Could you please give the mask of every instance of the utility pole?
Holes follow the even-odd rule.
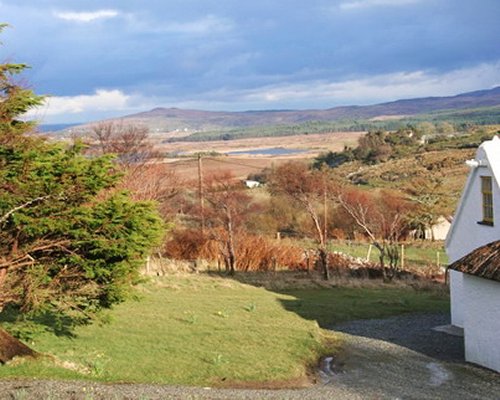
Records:
[[[203,173],[202,158],[201,154],[198,154],[198,189],[199,195],[200,217],[200,223],[201,233],[204,234],[205,227],[205,223],[204,200],[204,196],[203,177]]]
[[[321,250],[321,255],[323,267],[324,271],[323,270],[325,280],[330,280],[330,274],[328,262],[327,234],[327,198],[326,183],[326,179],[327,178],[323,177],[323,210],[324,216],[323,214],[324,219],[323,242],[323,247]]]
[[[327,206],[327,199],[326,182],[324,185],[323,197],[323,201],[324,223],[324,239],[325,245],[326,247],[327,239],[327,234],[328,230],[327,225],[327,215],[328,211]]]

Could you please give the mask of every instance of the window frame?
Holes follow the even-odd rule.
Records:
[[[481,182],[481,198],[482,216],[482,220],[478,222],[483,225],[494,226],[494,218],[493,195],[493,184],[492,177],[485,175],[480,176]]]

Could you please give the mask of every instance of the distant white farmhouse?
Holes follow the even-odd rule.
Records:
[[[451,219],[444,216],[439,216],[437,220],[434,224],[423,229],[415,230],[410,232],[411,237],[415,239],[430,240],[445,240],[450,229],[451,225]]]
[[[260,182],[253,180],[245,180],[245,186],[248,188],[255,188],[260,186]]]
[[[450,229],[451,223],[449,219],[441,215],[437,220],[435,224],[425,230],[425,238],[432,240],[445,240]]]
[[[446,240],[446,248],[450,264],[451,319],[453,325],[464,328],[466,360],[500,371],[500,277],[490,272],[499,266],[488,265],[489,274],[478,274],[478,264],[471,261],[480,256],[485,250],[480,248],[485,245],[500,240],[500,139],[496,137],[481,144],[476,153],[475,159],[467,161],[471,170]]]

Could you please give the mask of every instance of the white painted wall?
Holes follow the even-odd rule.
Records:
[[[464,315],[463,305],[464,301],[463,294],[463,278],[464,274],[457,271],[451,270],[449,271],[450,291],[451,320],[453,325],[463,328],[464,326]]]
[[[468,254],[477,248],[494,241],[500,239],[500,189],[499,185],[500,151],[500,140],[496,139],[485,143],[478,149],[475,159],[481,161],[482,165],[472,169],[470,173],[451,227],[446,240],[446,249],[450,264]],[[462,290],[462,274],[458,272],[450,273],[451,316],[452,324],[463,328],[463,314],[462,305],[466,302]],[[482,209],[481,176],[492,176],[494,216],[494,226],[477,224],[483,219]]]
[[[435,240],[445,240],[451,225],[449,221],[445,218],[441,216],[438,219],[437,223],[430,228],[425,230],[425,238]]]
[[[469,275],[463,273],[463,293],[467,300],[464,304],[464,319],[465,357],[467,361],[481,365],[494,370],[500,373],[500,282],[484,279]]]
[[[446,248],[450,264],[471,252],[475,249],[493,241],[500,239],[500,190],[498,184],[493,178],[494,226],[477,224],[482,220],[482,209],[481,176],[493,176],[488,167],[479,167],[471,171],[470,183],[462,200],[463,205],[459,215],[456,216],[453,222],[452,232],[446,243]]]
[[[255,188],[260,186],[260,182],[252,180],[246,180],[245,183],[246,187],[249,188]]]

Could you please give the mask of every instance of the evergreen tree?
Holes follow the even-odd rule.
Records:
[[[88,319],[98,310],[123,300],[132,283],[137,278],[138,270],[151,248],[160,242],[164,226],[152,202],[132,202],[126,193],[114,189],[120,177],[110,156],[91,158],[82,155],[82,145],[67,146],[50,143],[33,133],[34,124],[21,119],[22,115],[43,102],[43,98],[15,82],[15,77],[25,69],[26,64],[0,64],[0,311],[15,310],[22,316],[48,314],[65,320]]]

